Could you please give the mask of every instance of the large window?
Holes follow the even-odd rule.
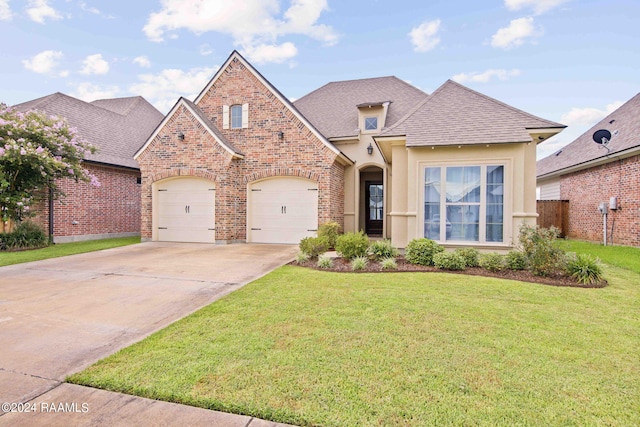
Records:
[[[503,195],[504,189],[504,165],[499,165],[425,167],[424,209],[424,236],[437,241],[484,242],[503,242],[504,217],[503,213],[504,209]]]

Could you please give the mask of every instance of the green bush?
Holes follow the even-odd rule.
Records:
[[[434,254],[433,259],[434,264],[437,268],[447,270],[464,270],[466,267],[465,258],[460,254],[456,252],[442,252]]]
[[[386,258],[393,258],[398,256],[399,252],[397,248],[393,247],[390,240],[386,239],[382,240],[374,241],[370,244],[368,251],[371,256],[374,260],[380,260]]]
[[[506,268],[512,270],[526,270],[528,266],[527,263],[527,258],[525,253],[521,251],[517,250],[512,250],[507,253],[505,258]]]
[[[588,285],[597,284],[603,280],[603,273],[599,259],[587,254],[578,254],[578,255],[571,257],[567,260],[566,269],[568,274],[582,284]]]
[[[519,243],[523,252],[525,253],[529,269],[534,275],[547,276],[564,269],[564,251],[557,247],[556,241],[559,231],[556,227],[546,228],[541,228],[537,226],[530,226],[523,224],[520,229],[519,234]]]
[[[439,245],[434,241],[427,238],[421,238],[417,239],[414,239],[410,241],[405,249],[405,257],[408,262],[415,264],[429,266],[433,266],[433,257],[436,253],[443,252],[444,248]]]
[[[367,235],[362,231],[356,232],[351,232],[338,236],[335,247],[337,254],[346,259],[350,260],[356,257],[366,256],[369,245],[369,240]]]
[[[317,266],[320,268],[325,269],[329,269],[333,267],[333,259],[325,254],[318,256]]]
[[[352,259],[351,264],[352,270],[356,271],[365,269],[368,264],[368,258],[365,256],[359,256]]]
[[[0,249],[4,250],[21,249],[27,249],[38,248],[46,246],[49,244],[49,237],[43,228],[34,222],[29,221],[25,221],[18,224],[13,232],[10,233],[0,234]]]
[[[397,268],[397,263],[395,259],[393,258],[383,258],[381,262],[381,269],[384,270],[396,270]]]
[[[337,237],[338,237],[341,231],[340,225],[336,222],[328,222],[320,226],[317,233],[318,237],[323,237],[327,239],[330,248],[335,248],[336,244]]]
[[[302,239],[299,245],[300,250],[311,258],[317,258],[321,254],[325,252],[329,249],[329,243],[325,237],[307,237]]]
[[[460,248],[455,250],[455,252],[464,258],[465,263],[467,267],[477,267],[479,264],[479,260],[480,252],[475,248]]]
[[[502,271],[505,267],[505,256],[497,253],[487,253],[481,255],[479,261],[479,265],[483,268],[489,271],[494,272]]]
[[[302,251],[299,251],[296,255],[295,260],[297,264],[302,264],[306,262],[310,259],[309,255]]]

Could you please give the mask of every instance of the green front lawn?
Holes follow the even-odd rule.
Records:
[[[15,252],[0,252],[0,266],[3,266],[28,262],[71,255],[122,246],[140,243],[140,237],[128,237],[124,238],[117,238],[76,242],[51,245],[45,248]]]
[[[640,274],[610,266],[605,271],[610,285],[602,289],[562,288],[490,278],[437,273],[342,274],[285,266],[140,342],[69,378],[69,382],[293,424],[332,426],[505,425],[606,425],[619,426],[640,425]]]
[[[640,248],[627,246],[604,246],[603,244],[577,240],[565,240],[559,239],[558,242],[561,248],[566,251],[580,253],[589,253],[601,259],[605,263],[634,271],[640,274]]]

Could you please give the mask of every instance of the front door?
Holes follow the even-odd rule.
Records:
[[[365,196],[366,234],[377,236],[381,236],[383,228],[383,217],[384,213],[383,206],[383,186],[382,182],[376,181],[366,181],[365,186]]]

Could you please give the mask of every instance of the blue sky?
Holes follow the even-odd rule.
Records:
[[[0,0],[0,36],[3,41],[0,101],[11,105],[59,91],[89,101],[102,98],[142,95],[164,113],[182,96],[193,99],[235,48],[289,99],[296,99],[330,81],[394,75],[430,93],[450,78],[478,91],[533,114],[569,125],[564,132],[539,146],[538,158],[548,155],[569,142],[640,91],[640,0],[493,0],[475,1],[447,0],[347,0],[137,0]]]

